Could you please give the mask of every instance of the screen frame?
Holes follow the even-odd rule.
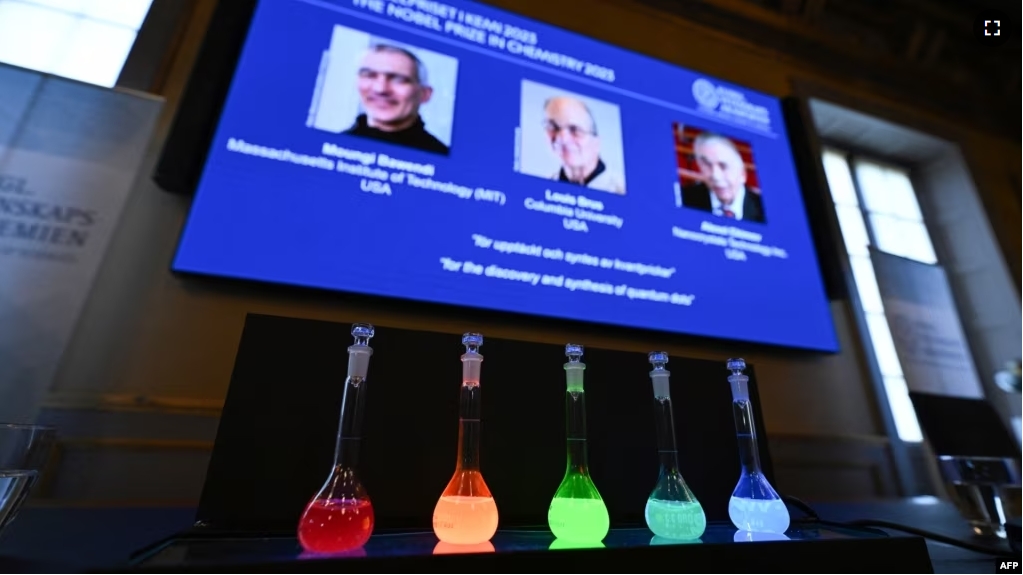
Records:
[[[197,191],[259,0],[222,0],[217,3],[152,177],[161,190],[178,195],[194,196]],[[169,265],[172,275],[182,278],[198,278],[224,286],[259,286],[264,293],[268,288],[283,294],[298,291],[333,295],[332,301],[347,301],[356,306],[385,306],[401,313],[449,314],[458,310],[481,322],[509,324],[513,322],[533,330],[540,325],[575,331],[583,326],[605,332],[614,329],[633,337],[669,337],[679,345],[705,345],[709,342],[737,344],[751,350],[759,349],[776,353],[782,350],[798,354],[835,355],[843,352],[833,312],[829,318],[836,336],[835,350],[831,350],[682,333],[650,328],[642,328],[537,314],[528,314],[464,305],[440,303],[422,300],[369,294],[295,284],[178,270]],[[729,81],[734,84],[777,100],[804,207],[804,216],[811,233],[811,246],[817,265],[817,274],[829,303],[849,298],[840,258],[834,258],[836,249],[835,232],[827,217],[814,217],[827,212],[828,187],[820,178],[820,161],[814,161],[814,131],[806,113],[806,99],[795,96],[777,96]],[[479,0],[472,0],[478,3],[631,53],[675,67],[696,70],[572,30],[567,29]],[[175,245],[175,254],[189,222],[186,216]]]

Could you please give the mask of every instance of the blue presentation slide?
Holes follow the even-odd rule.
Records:
[[[838,349],[778,99],[477,3],[458,0],[262,0],[257,6],[173,265],[175,271],[279,283],[826,351]]]

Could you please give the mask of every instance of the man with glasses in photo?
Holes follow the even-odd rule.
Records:
[[[618,194],[625,194],[624,178],[619,174],[609,170],[600,157],[601,142],[594,116],[584,102],[576,98],[561,96],[548,99],[544,105],[544,130],[554,155],[558,158],[561,168],[551,176],[553,180],[580,185],[591,189]]]

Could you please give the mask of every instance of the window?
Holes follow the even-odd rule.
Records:
[[[114,86],[153,0],[0,0],[0,62],[11,64],[106,87]]]
[[[868,247],[872,245],[877,250],[930,264],[938,262],[907,171],[865,159],[854,157],[835,149],[825,149],[822,159],[850,265],[861,304],[874,357],[880,372],[899,438],[906,442],[921,442],[922,434],[911,401],[902,369],[889,328]]]

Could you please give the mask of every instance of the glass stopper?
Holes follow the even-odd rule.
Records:
[[[742,375],[742,371],[746,368],[746,364],[743,358],[732,358],[727,360],[727,364],[726,365],[727,369],[733,372],[732,375]]]
[[[462,342],[466,349],[466,353],[478,353],[479,349],[483,342],[483,336],[478,333],[474,333],[470,332],[463,335]]]
[[[656,370],[661,370],[665,369],[665,364],[668,363],[668,356],[667,352],[659,351],[655,351],[648,354],[648,360]]]
[[[355,337],[355,346],[369,346],[369,341],[375,334],[375,329],[371,324],[357,323],[352,325],[351,334]]]
[[[565,350],[566,355],[571,363],[576,363],[580,362],[584,350],[584,346],[579,344],[570,344],[572,343],[566,345]]]

